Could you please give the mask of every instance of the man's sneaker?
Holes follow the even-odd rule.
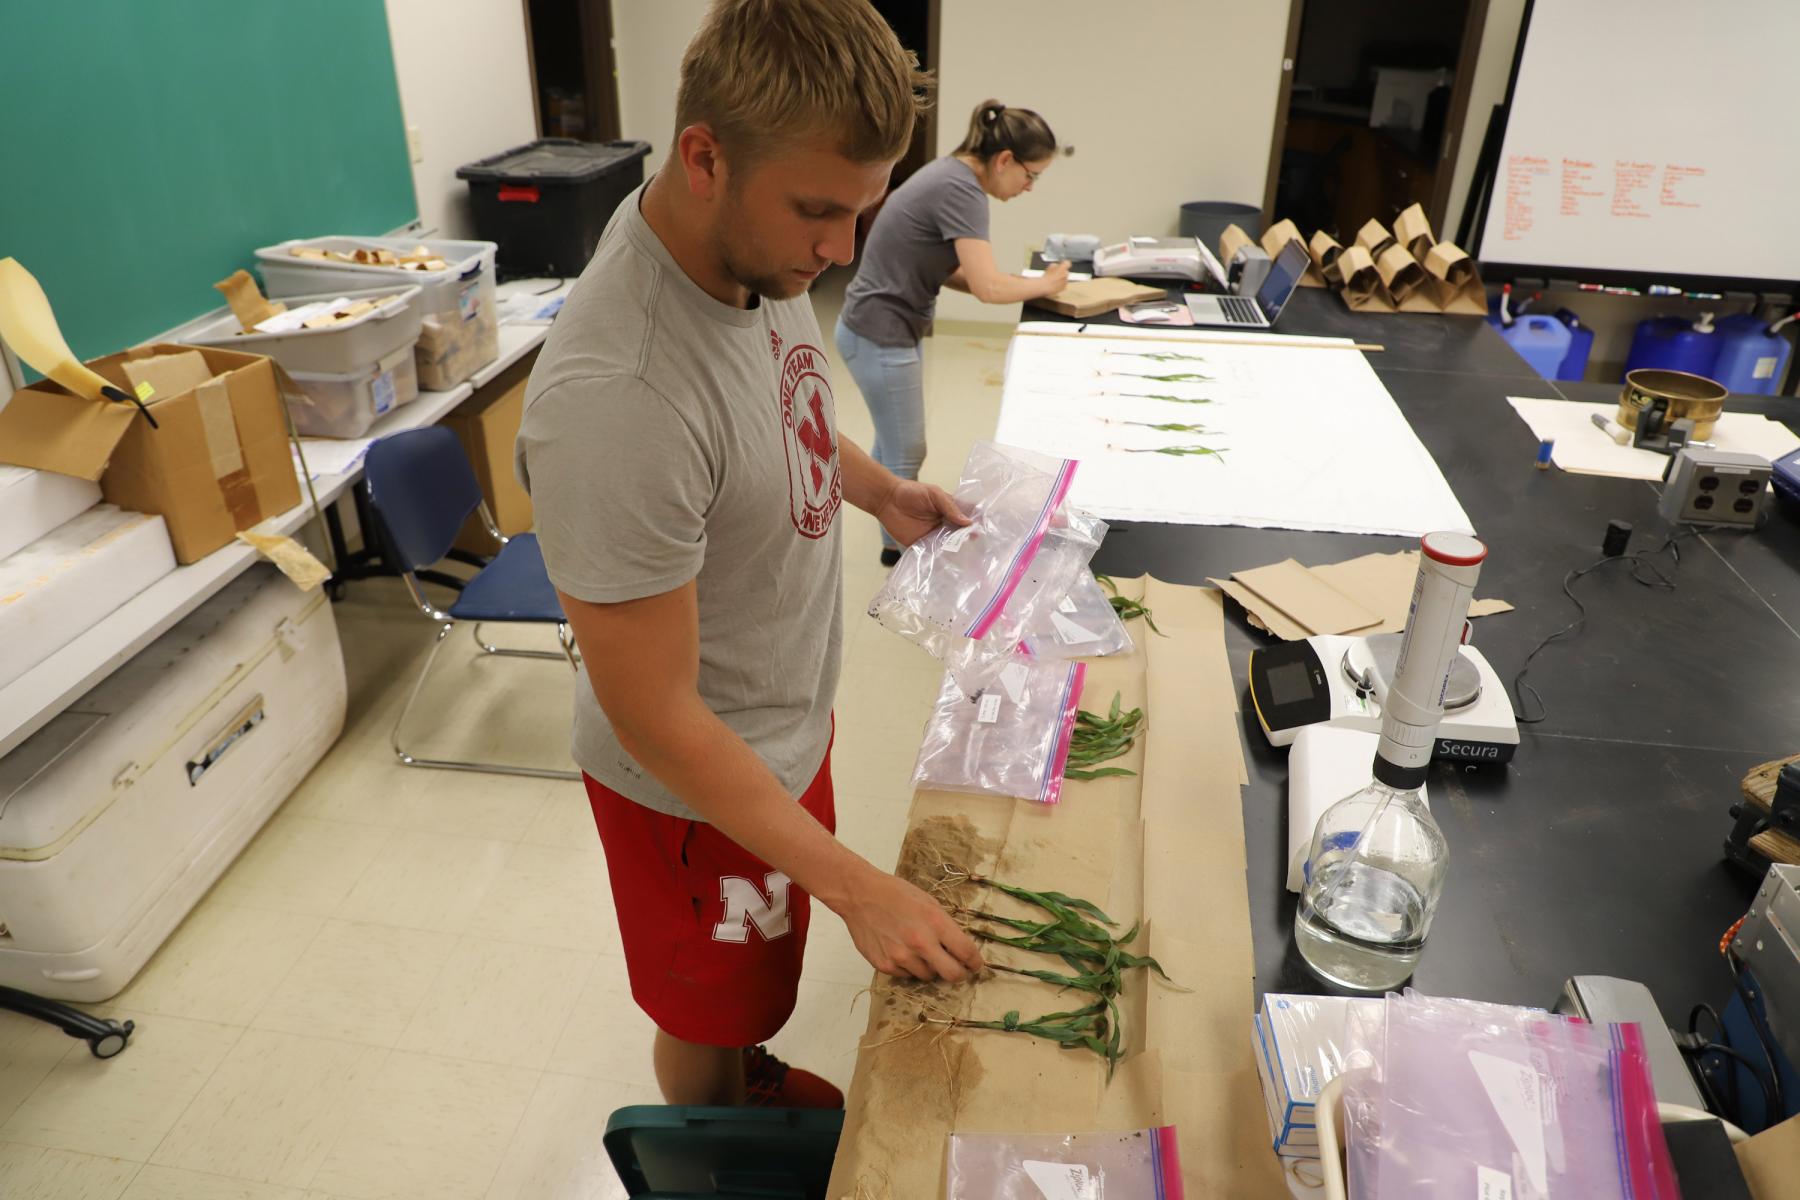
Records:
[[[783,1107],[821,1109],[843,1109],[844,1097],[835,1086],[813,1073],[790,1066],[772,1055],[762,1046],[743,1049],[747,1104],[756,1107]]]

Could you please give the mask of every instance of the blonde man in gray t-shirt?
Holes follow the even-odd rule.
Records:
[[[533,373],[517,448],[518,473],[532,494],[543,557],[585,661],[572,741],[602,837],[633,996],[658,1025],[653,1062],[666,1099],[681,1104],[842,1105],[837,1089],[805,1071],[788,1069],[760,1047],[792,1014],[813,896],[844,919],[857,947],[880,972],[955,981],[983,968],[975,942],[926,893],[864,860],[834,840],[829,754],[841,642],[841,502],[869,511],[897,541],[911,542],[945,521],[968,523],[944,490],[897,478],[837,433],[830,373],[805,289],[828,264],[852,259],[856,215],[881,198],[892,166],[908,144],[919,103],[916,64],[865,0],[717,0],[682,60],[675,149],[655,177],[621,204],[550,335]]]

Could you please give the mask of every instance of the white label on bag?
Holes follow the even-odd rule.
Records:
[[[941,548],[945,552],[957,552],[973,535],[975,527],[971,525],[958,529],[944,537]]]
[[[1065,644],[1073,644],[1098,641],[1098,635],[1069,620],[1058,612],[1051,612],[1050,617],[1052,626],[1058,639]]]
[[[1006,667],[999,676],[999,682],[1010,700],[1015,703],[1023,703],[1028,674],[1028,670],[1024,664],[1015,662]]]
[[[1020,1165],[1046,1200],[1100,1200],[1098,1180],[1091,1176],[1086,1166],[1078,1163],[1055,1163],[1032,1160],[1022,1160]]]
[[[983,695],[978,703],[977,722],[991,724],[997,722],[1002,698],[999,694],[990,692]]]
[[[1514,1200],[1514,1194],[1512,1177],[1507,1173],[1484,1166],[1477,1165],[1477,1189],[1474,1200]]]
[[[1066,614],[1074,614],[1077,610],[1077,606],[1072,597],[1065,597],[1057,607],[1057,611]]]
[[[1529,1185],[1539,1194],[1547,1192],[1547,1166],[1544,1125],[1545,1121],[1544,1079],[1533,1066],[1479,1051],[1469,1051],[1469,1059],[1498,1116],[1514,1144]]]
[[[1766,379],[1774,376],[1779,356],[1759,356],[1755,361],[1753,373],[1753,379]]]
[[[384,371],[377,376],[372,385],[372,396],[376,415],[386,414],[394,405],[396,397],[396,389],[392,371]]]

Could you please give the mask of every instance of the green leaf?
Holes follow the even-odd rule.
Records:
[[[1109,768],[1085,769],[1077,768],[1064,770],[1064,779],[1079,781],[1089,781],[1105,777],[1119,777],[1136,776],[1136,772],[1131,769],[1107,767]]]

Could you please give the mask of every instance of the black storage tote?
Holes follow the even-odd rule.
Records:
[[[502,275],[517,277],[534,275],[573,277],[583,270],[618,203],[643,181],[643,162],[650,149],[647,142],[629,140],[598,143],[559,139],[542,139],[458,168],[457,177],[468,181],[478,237],[498,244],[497,265]]]

